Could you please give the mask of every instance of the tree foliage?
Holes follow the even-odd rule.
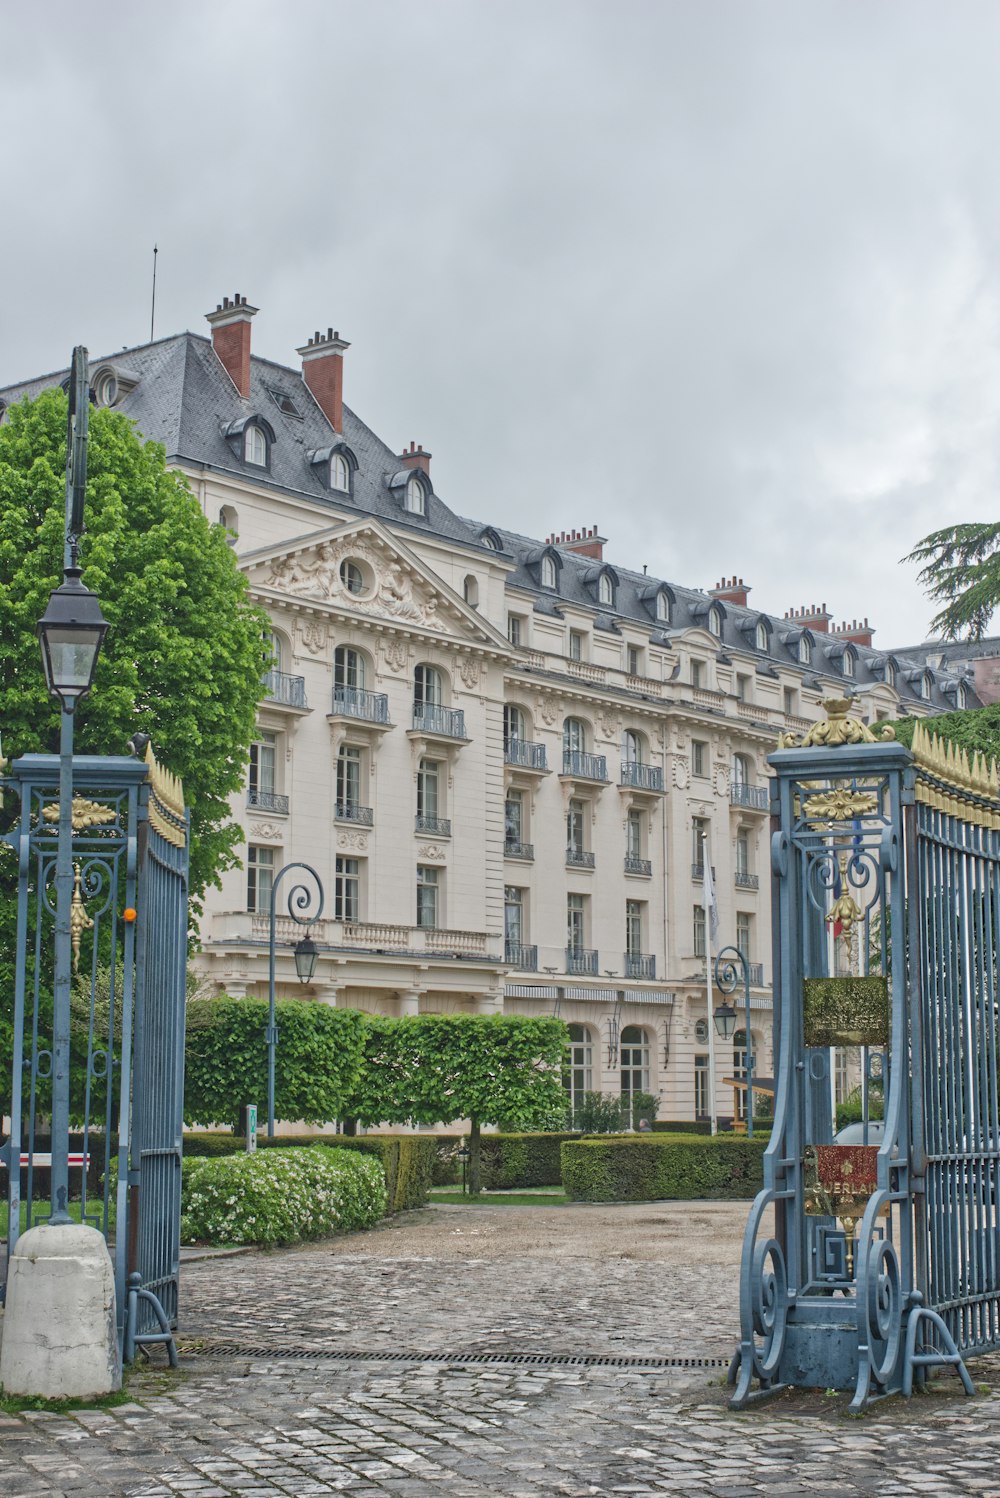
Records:
[[[960,523],[937,531],[924,538],[904,560],[922,563],[918,578],[934,603],[942,606],[931,622],[931,630],[952,640],[966,635],[971,640],[980,640],[984,635],[994,613],[1000,605],[1000,523]]]
[[[970,754],[977,751],[1000,762],[1000,702],[980,709],[960,710],[919,720],[928,731],[943,739],[949,740],[966,749]],[[910,747],[917,718],[909,717],[893,723],[897,740]]]
[[[126,416],[104,408],[91,412],[85,534],[80,554],[85,583],[96,592],[111,627],[99,659],[94,689],[77,711],[76,753],[123,754],[133,732],[149,733],[158,759],[182,778],[191,814],[191,891],[196,896],[234,861],[242,833],[229,816],[229,796],[241,787],[269,650],[267,617],[249,604],[245,585],[222,527],[208,523],[182,475],[167,470],[163,446],[140,440]],[[5,753],[58,752],[58,710],[46,694],[35,627],[62,572],[67,406],[62,391],[47,391],[33,401],[12,405],[0,430],[0,715]]]

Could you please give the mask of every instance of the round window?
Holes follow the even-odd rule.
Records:
[[[365,589],[365,579],[363,570],[357,562],[347,558],[341,563],[340,572],[341,581],[348,592],[352,594],[361,594]]]
[[[706,1044],[709,1038],[709,1034],[708,1023],[706,1019],[702,1018],[696,1021],[695,1030],[695,1037],[698,1044]]]
[[[99,406],[112,406],[118,398],[118,381],[113,371],[106,370],[99,374],[94,387],[94,401]]]

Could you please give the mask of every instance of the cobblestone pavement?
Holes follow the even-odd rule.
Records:
[[[725,1358],[733,1341],[736,1255],[745,1207],[664,1205],[641,1209],[432,1209],[374,1234],[335,1240],[312,1249],[206,1260],[184,1266],[186,1347],[179,1375],[156,1364],[132,1374],[129,1403],[109,1410],[0,1417],[0,1496],[6,1498],[305,1498],[342,1492],[356,1498],[530,1498],[660,1494],[721,1498],[869,1495],[873,1498],[1000,1495],[1000,1358],[972,1370],[990,1392],[966,1401],[951,1375],[922,1400],[887,1400],[860,1420],[844,1419],[846,1399],[811,1395],[782,1398],[740,1416],[727,1412],[719,1367],[694,1367],[694,1359]],[[600,1357],[689,1359],[689,1366],[554,1362],[572,1352]],[[502,1356],[533,1351],[548,1360],[514,1366]],[[308,1362],[289,1356],[304,1344],[313,1350]]]

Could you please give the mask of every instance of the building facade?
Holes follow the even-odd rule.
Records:
[[[767,758],[782,730],[808,728],[826,697],[852,691],[868,720],[943,711],[956,704],[953,673],[878,653],[868,624],[835,627],[824,605],[773,615],[751,608],[748,587],[734,576],[706,593],[606,561],[604,540],[592,526],[533,540],[458,514],[435,493],[429,452],[386,447],[343,402],[345,341],[332,329],[307,341],[295,369],[255,357],[250,346],[255,309],[238,296],[209,313],[210,337],[183,333],[92,364],[93,400],[118,407],[184,471],[208,518],[226,528],[253,597],[272,618],[274,655],[236,816],[246,832],[245,863],[206,896],[198,965],[211,984],[236,996],[267,993],[270,884],[287,861],[312,864],[325,884],[325,912],[311,929],[320,954],[311,986],[296,984],[290,948],[301,932],[278,907],[280,994],[394,1015],[439,1012],[558,1014],[570,1025],[572,1092],[656,1093],[661,1118],[706,1117],[712,1105],[703,895],[706,864],[713,870],[721,944],[737,945],[749,961],[756,1073],[772,1072]],[[715,1052],[719,1113],[735,1106],[723,1079],[741,1069],[744,1029]],[[60,372],[0,391],[0,407],[63,381]]]

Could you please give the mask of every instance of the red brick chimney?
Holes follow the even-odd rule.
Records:
[[[783,617],[801,628],[824,634],[829,633],[829,624],[832,616],[827,610],[824,602],[818,609],[815,604],[787,611]]]
[[[340,338],[339,332],[330,328],[325,337],[317,330],[305,346],[296,349],[303,361],[303,378],[311,393],[337,433],[343,432],[343,353],[351,345]]]
[[[875,627],[871,627],[866,616],[860,624],[856,619],[850,625],[846,621],[830,631],[832,637],[860,646],[871,647]]]
[[[418,469],[430,477],[430,462],[432,454],[424,450],[422,446],[416,445],[411,441],[409,451],[404,450],[399,459],[403,467],[407,469]]]
[[[213,348],[242,397],[247,400],[250,390],[251,330],[250,323],[258,309],[248,304],[246,299],[237,292],[232,301],[227,297],[206,317],[211,326]]]
[[[558,535],[554,533],[547,538],[545,544],[557,546],[565,550],[599,561],[603,561],[603,548],[607,539],[599,535],[597,526],[588,529],[574,530],[568,533],[564,531]]]
[[[750,588],[742,579],[735,576],[728,580],[723,577],[713,590],[709,590],[710,596],[724,602],[729,603],[743,607],[747,607]]]

